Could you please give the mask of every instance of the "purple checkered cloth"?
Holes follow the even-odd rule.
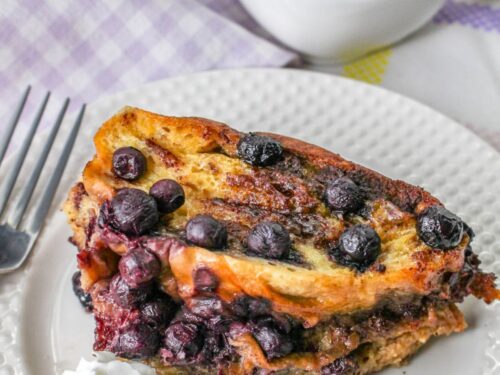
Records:
[[[0,9],[0,82],[1,91],[0,114],[6,114],[26,85],[31,84],[36,88],[50,89],[56,97],[72,97],[75,106],[79,103],[94,100],[100,96],[148,82],[176,75],[205,70],[244,67],[278,67],[286,65],[296,58],[295,54],[247,30],[234,21],[258,28],[236,0],[210,1],[185,0],[95,1],[29,0],[3,0]]]
[[[486,31],[500,32],[500,8],[493,8],[489,3],[466,3],[448,0],[446,4],[434,18],[433,21],[436,23],[442,23],[451,24],[455,23]]]
[[[45,89],[50,89],[58,100],[49,103],[48,113],[55,114],[63,97],[72,97],[72,109],[83,102],[93,101],[101,96],[149,82],[176,75],[205,70],[244,67],[281,67],[298,61],[298,56],[282,45],[252,19],[237,0],[106,0],[98,1],[32,0],[2,0],[0,8],[0,116],[8,118],[19,95],[28,83],[34,86],[29,113],[33,113],[35,104]],[[498,118],[498,85],[486,73],[494,76],[500,41],[500,0],[447,0],[445,5],[434,18],[432,23],[393,49],[394,57],[390,59],[386,74],[392,78],[382,80],[382,86],[421,100],[463,123],[476,125],[472,129],[500,150],[500,130],[491,126],[491,119]],[[474,100],[462,99],[474,108],[478,107],[475,98],[480,97],[479,104],[492,103],[490,111],[474,112],[474,116],[458,107],[456,95],[446,95],[446,88],[454,90],[464,78],[469,79],[474,75],[474,81],[485,83],[479,91],[467,89],[463,96],[472,95]],[[442,73],[442,67],[451,63],[440,37],[445,40],[451,37],[449,47],[462,46],[461,58],[455,61]],[[431,79],[423,86],[419,80],[409,84],[408,76],[414,76],[420,70]],[[416,57],[425,52],[425,65],[420,58],[404,58],[412,50]],[[15,140],[22,140],[26,127],[20,127]],[[490,59],[485,70],[479,63],[481,58]],[[444,95],[427,95],[426,90],[437,90]],[[0,137],[4,123],[0,121]],[[480,115],[491,111],[490,116]],[[341,68],[333,73],[343,73]],[[392,72],[399,72],[398,78]],[[448,96],[453,102],[446,102]],[[42,128],[51,124],[42,124]]]

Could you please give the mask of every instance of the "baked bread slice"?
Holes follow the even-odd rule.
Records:
[[[91,298],[96,322],[95,350],[110,350],[125,358],[138,358],[156,367],[159,373],[213,373],[246,374],[275,372],[279,374],[368,374],[390,365],[399,365],[431,337],[462,331],[467,325],[455,304],[470,294],[489,303],[500,297],[493,274],[483,273],[470,245],[474,232],[427,191],[398,180],[392,180],[319,147],[284,136],[262,133],[243,134],[221,123],[205,119],[166,117],[134,108],[126,108],[104,123],[94,138],[96,155],[85,167],[81,181],[72,188],[64,208],[73,232],[72,241],[78,248],[78,263],[81,274],[76,289],[84,302]]]

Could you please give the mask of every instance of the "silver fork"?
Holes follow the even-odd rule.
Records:
[[[69,97],[64,101],[44,146],[38,157],[35,167],[30,172],[31,174],[10,210],[6,213],[6,208],[27,154],[37,129],[41,121],[51,93],[47,92],[32,122],[25,139],[13,159],[12,165],[5,175],[0,177],[0,273],[10,272],[20,267],[28,256],[34,245],[41,230],[68,160],[81,124],[86,106],[82,106],[67,138],[62,152],[53,173],[49,178],[41,195],[31,211],[27,214],[27,208],[59,129],[67,110],[69,103]],[[30,87],[28,86],[23,94],[3,137],[0,141],[0,166],[3,160],[15,129],[19,121],[29,95]]]

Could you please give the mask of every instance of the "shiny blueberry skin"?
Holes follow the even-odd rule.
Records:
[[[92,311],[93,307],[91,295],[89,293],[85,293],[81,286],[81,273],[82,272],[78,271],[73,274],[72,279],[72,283],[73,291],[77,297],[82,306],[86,309],[85,310],[89,312]]]
[[[290,353],[293,349],[293,344],[289,338],[285,335],[281,334],[277,329],[271,326],[262,326],[254,329],[253,335],[265,353],[268,359],[279,358],[285,356]]]
[[[159,219],[159,215],[157,205],[154,199],[142,190],[130,188],[126,188],[118,191],[111,201],[109,209],[110,213],[108,218],[110,225],[119,231],[131,235],[140,235],[152,229],[157,223]]]
[[[172,352],[178,359],[183,360],[196,355],[200,350],[202,346],[202,337],[196,325],[190,323],[178,322],[170,325],[165,332],[164,344],[166,348]]]
[[[109,292],[112,299],[115,303],[124,308],[133,308],[144,302],[151,293],[151,286],[150,284],[142,286],[138,288],[132,288],[122,279],[120,275],[115,275],[112,280],[110,284]]]
[[[183,205],[185,201],[185,194],[182,186],[173,180],[168,179],[165,179],[155,182],[150,189],[149,194],[156,200],[159,211],[164,214],[173,212]]]
[[[210,249],[221,249],[227,244],[227,231],[225,226],[211,216],[207,215],[198,215],[187,222],[186,229],[186,238],[191,244]]]
[[[341,264],[354,267],[361,271],[365,269],[375,262],[380,253],[381,243],[380,237],[378,235],[369,225],[357,224],[344,231],[340,237],[338,246],[334,250],[332,254],[334,260]]]
[[[193,273],[193,280],[195,291],[200,292],[214,292],[219,285],[219,280],[215,273],[208,268],[204,267],[196,269]]]
[[[154,328],[142,323],[138,323],[130,326],[123,332],[121,332],[112,350],[118,355],[125,358],[136,359],[145,358],[153,356],[157,353],[160,343],[160,337]]]
[[[346,177],[341,177],[328,183],[326,187],[324,197],[326,205],[330,210],[344,214],[355,212],[363,206],[363,197],[360,189],[353,181]]]
[[[147,164],[146,159],[142,153],[138,150],[132,147],[123,147],[116,150],[113,155],[112,161],[114,174],[118,177],[126,180],[131,181],[135,180],[142,176],[146,170],[146,166]]]
[[[158,329],[164,329],[175,313],[176,306],[171,299],[165,296],[161,298],[156,298],[150,301],[143,303],[140,307],[140,313],[143,321],[152,327]]]
[[[420,239],[430,247],[445,250],[453,248],[460,244],[461,240],[462,240],[465,227],[464,223],[460,218],[443,207],[439,206],[431,206],[418,217],[417,222],[417,231]]]
[[[208,319],[225,314],[225,307],[222,301],[216,297],[206,296],[191,298],[190,311],[194,314],[204,319]]]
[[[160,273],[160,263],[156,257],[156,256],[143,248],[139,247],[130,250],[120,259],[118,267],[122,278],[131,288],[137,288],[155,279]]]
[[[237,147],[239,157],[246,162],[254,166],[268,166],[273,164],[281,158],[283,151],[281,144],[277,141],[267,136],[261,136],[253,133],[249,133],[241,138]]]
[[[248,251],[259,256],[272,259],[279,259],[287,256],[291,246],[291,241],[289,233],[281,224],[274,222],[262,222],[253,228],[247,238],[247,247]]]

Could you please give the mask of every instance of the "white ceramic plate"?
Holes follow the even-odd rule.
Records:
[[[60,203],[69,187],[77,178],[84,164],[93,154],[92,135],[101,123],[124,105],[132,105],[166,114],[203,116],[223,121],[240,130],[263,130],[282,133],[320,145],[395,178],[400,178],[423,186],[443,201],[473,227],[477,234],[474,244],[475,251],[479,253],[486,269],[500,274],[500,156],[490,147],[463,127],[428,108],[396,94],[356,82],[327,75],[291,70],[240,70],[212,72],[182,77],[155,83],[99,101],[89,106],[85,121],[58,197]],[[21,272],[0,279],[0,375],[44,375],[61,374],[64,369],[73,368],[81,356],[90,357],[93,328],[91,316],[85,313],[72,294],[70,278],[75,269],[75,250],[66,240],[70,234],[62,213],[54,209],[34,254]],[[498,305],[487,307],[473,300],[467,300],[463,307],[471,328],[465,333],[435,340],[413,358],[408,366],[402,369],[388,369],[385,374],[430,375],[435,374],[500,374],[500,309]]]

